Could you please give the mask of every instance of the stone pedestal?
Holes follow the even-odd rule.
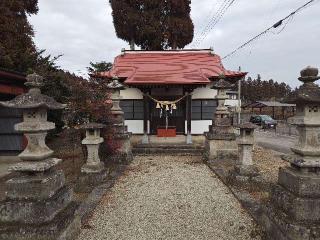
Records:
[[[149,144],[150,142],[148,134],[144,134],[142,137],[142,142],[141,140],[142,144]]]
[[[205,133],[206,140],[205,147],[205,157],[208,161],[212,162],[219,161],[226,161],[230,163],[234,163],[237,158],[237,144],[235,140],[236,138],[231,122],[230,113],[225,105],[225,100],[228,98],[225,91],[233,86],[222,78],[211,87],[218,90],[218,93],[216,97],[218,101],[218,106],[213,120],[213,124],[209,128],[209,132]]]
[[[111,110],[112,118],[112,126],[111,126],[114,130],[114,140],[116,144],[117,148],[115,153],[111,157],[111,161],[122,164],[127,164],[132,161],[133,158],[131,142],[130,137],[131,139],[131,133],[128,133],[127,128],[124,123],[124,114],[120,106],[120,90],[125,89],[124,85],[120,83],[116,77],[112,81],[107,87],[112,91],[112,99],[113,105]]]
[[[76,205],[72,201],[73,190],[65,185],[65,178],[63,172],[55,170],[55,166],[62,161],[59,159],[51,158],[53,151],[46,146],[45,139],[47,131],[55,128],[54,123],[47,122],[47,109],[63,109],[62,105],[56,102],[51,98],[41,94],[40,89],[43,83],[42,77],[35,74],[27,76],[27,81],[25,85],[30,87],[29,92],[17,97],[13,100],[8,102],[0,102],[1,106],[23,109],[23,122],[15,125],[16,130],[25,134],[28,140],[28,144],[26,148],[19,156],[23,162],[19,163],[9,170],[16,172],[17,176],[7,181],[6,184],[7,191],[5,200],[0,203],[0,239],[7,240],[24,240],[28,239],[37,240],[68,240],[75,239],[80,229],[80,221],[79,217],[75,216]]]
[[[81,173],[79,177],[77,186],[76,190],[80,192],[89,192],[96,186],[103,181],[107,176],[107,172],[104,163],[100,161],[99,152],[99,148],[100,144],[104,141],[100,134],[100,129],[104,128],[106,125],[95,123],[90,123],[82,126],[83,129],[86,129],[86,138],[82,142],[83,145],[86,145],[87,149],[87,159],[86,164],[83,165],[81,169]]]
[[[298,126],[300,136],[298,144],[292,148],[293,154],[283,158],[290,162],[291,166],[280,169],[279,174],[278,185],[272,190],[271,201],[272,205],[269,206],[268,231],[272,239],[289,239],[293,240],[312,239],[320,239],[320,142],[319,134],[320,132],[320,88],[313,82],[319,79],[318,70],[314,68],[309,67],[301,71],[301,77],[298,79],[304,83],[298,90],[295,98],[290,98],[287,102],[297,104],[297,110],[294,124]]]

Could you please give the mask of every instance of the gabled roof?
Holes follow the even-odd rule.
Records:
[[[101,77],[110,78],[116,76],[125,80],[125,84],[130,85],[185,85],[189,84],[204,85],[208,84],[212,78],[218,78],[222,75],[224,75],[228,78],[240,78],[246,75],[246,73],[226,70],[222,64],[221,59],[218,55],[211,53],[211,50],[175,50],[173,51],[126,51],[122,54],[116,57],[114,63],[113,67],[110,71],[98,73],[97,76]]]

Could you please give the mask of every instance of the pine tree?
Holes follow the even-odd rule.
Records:
[[[94,74],[98,72],[102,72],[111,70],[113,64],[109,62],[103,61],[99,62],[90,62],[90,66],[88,67],[87,68],[87,69],[89,73],[89,75],[90,75]]]
[[[0,19],[0,67],[21,72],[25,72],[36,63],[38,55],[32,38],[34,34],[32,27],[28,21],[27,15],[36,14],[38,11],[38,0],[12,0],[8,1],[0,1],[0,13],[1,11]]]
[[[116,33],[119,38],[129,42],[132,47],[135,44],[146,50],[161,50],[171,48],[182,48],[192,41],[194,32],[194,27],[190,15],[191,7],[190,9],[191,0],[109,0],[113,11],[113,17]]]

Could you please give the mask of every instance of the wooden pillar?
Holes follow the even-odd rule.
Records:
[[[145,144],[149,144],[148,127],[148,112],[149,100],[147,96],[146,97],[147,92],[145,91],[144,90],[143,101],[143,107],[144,111],[143,126],[144,134],[142,139],[142,143]]]
[[[273,119],[275,119],[275,107],[272,107],[273,115]]]
[[[191,117],[192,113],[192,109],[191,111],[192,105],[192,96],[189,91],[188,93],[186,102],[186,108],[187,112],[186,113],[187,117],[186,115],[187,121],[187,144],[192,144],[191,127],[192,115]]]

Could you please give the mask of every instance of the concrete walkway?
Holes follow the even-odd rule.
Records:
[[[299,139],[295,136],[288,136],[275,134],[273,131],[261,131],[261,130],[255,132],[255,139],[257,144],[262,147],[276,151],[281,153],[288,154],[292,153],[290,148],[293,147],[298,140]]]
[[[85,229],[82,230],[78,240],[99,240],[106,239],[133,240],[174,239],[189,240],[200,239],[225,240],[260,239],[252,219],[243,209],[225,185],[201,162],[201,157],[193,156],[137,156],[124,175],[115,185],[112,190],[104,196]]]

